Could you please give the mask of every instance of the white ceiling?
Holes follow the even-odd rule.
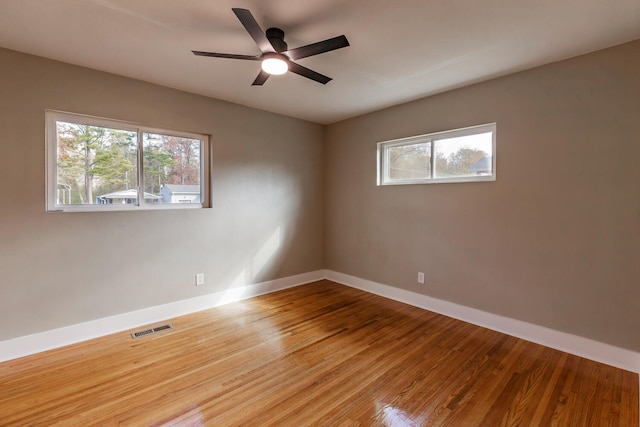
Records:
[[[267,1],[227,0],[0,0],[0,46],[24,52],[151,82],[236,103],[325,124],[488,79],[634,40],[640,39],[640,0],[271,0]],[[260,52],[232,11],[232,6],[249,9],[263,29],[273,26],[283,28],[290,49],[343,34],[349,39],[350,47],[299,60],[300,64],[334,78],[325,86],[291,73],[272,77],[261,87],[251,85],[259,70],[259,62],[193,56],[190,50],[198,50],[255,55]]]

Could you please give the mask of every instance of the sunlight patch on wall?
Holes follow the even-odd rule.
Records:
[[[219,304],[222,305],[232,302],[240,300],[247,292],[246,286],[247,282],[247,274],[244,268],[236,277],[236,278],[231,281],[229,289],[224,291],[224,295],[220,298]]]
[[[264,269],[268,267],[272,264],[282,245],[282,235],[281,226],[278,226],[253,257],[252,260],[252,277],[255,278],[262,273]]]

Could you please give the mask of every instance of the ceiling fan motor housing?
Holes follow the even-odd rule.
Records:
[[[266,36],[269,41],[273,47],[278,53],[283,52],[288,50],[287,44],[284,40],[284,31],[278,28],[270,28],[266,30]]]

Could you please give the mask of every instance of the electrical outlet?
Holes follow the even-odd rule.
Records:
[[[417,281],[419,284],[423,284],[425,283],[425,279],[424,274],[423,272],[418,272],[418,276]]]
[[[196,274],[196,286],[204,285],[205,283],[204,273],[200,273]]]

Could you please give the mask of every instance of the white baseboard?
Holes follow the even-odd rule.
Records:
[[[391,299],[454,318],[565,352],[633,372],[640,373],[640,353],[570,334],[529,323],[505,317],[438,299],[421,294],[374,282],[345,274],[327,270],[326,278],[332,281]]]
[[[228,290],[109,317],[3,341],[0,341],[0,362],[25,356],[161,321],[288,288],[326,279],[345,285],[500,332],[572,354],[634,372],[640,373],[640,353],[529,323],[501,316],[409,291],[329,270],[320,270],[312,272],[252,285],[231,288]]]
[[[227,290],[153,307],[56,329],[11,339],[0,342],[0,362],[6,361],[110,334],[166,320],[175,317],[200,311],[264,294],[320,280],[325,278],[325,270],[316,271],[246,286],[231,288]]]

